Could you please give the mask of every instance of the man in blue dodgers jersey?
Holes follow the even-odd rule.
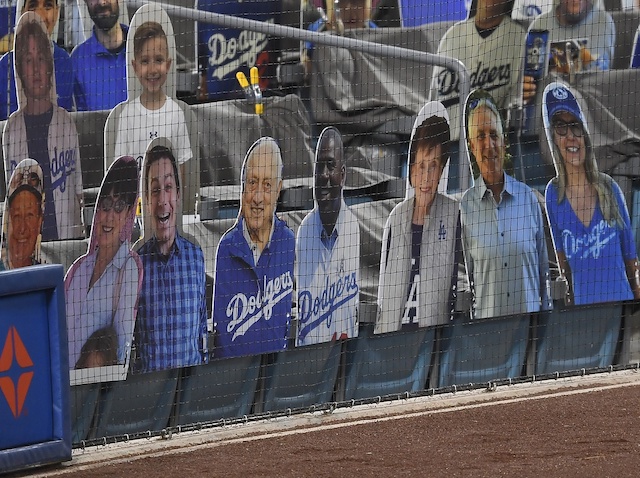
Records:
[[[42,241],[77,238],[83,235],[81,219],[82,179],[78,137],[74,121],[66,111],[55,104],[56,92],[53,81],[54,62],[50,42],[42,19],[35,12],[26,12],[18,22],[15,45],[17,89],[19,93],[19,110],[12,115],[6,123],[3,133],[3,147],[6,177],[10,177],[19,160],[25,158],[35,159],[42,168],[45,199],[44,221],[42,231]]]
[[[279,147],[273,138],[263,137],[256,141],[250,148],[245,157],[242,172],[241,210],[235,225],[222,236],[216,255],[214,291],[213,296],[213,319],[217,342],[214,357],[226,357],[273,352],[284,349],[287,343],[292,305],[295,241],[293,232],[275,214],[276,205],[282,186],[282,159]]]
[[[322,131],[317,145],[314,177],[316,206],[303,220],[298,230],[296,245],[296,273],[298,316],[298,328],[297,345],[306,345],[357,336],[357,313],[359,301],[359,279],[360,233],[357,219],[344,202],[342,194],[346,175],[346,167],[344,163],[342,139],[337,129],[329,127]]]

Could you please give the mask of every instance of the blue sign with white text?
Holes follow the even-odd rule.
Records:
[[[198,23],[198,54],[201,73],[206,73],[206,85],[209,99],[214,100],[238,97],[242,97],[243,93],[236,79],[236,71],[242,71],[248,76],[249,69],[253,66],[258,66],[261,80],[260,85],[263,90],[268,87],[268,79],[273,76],[275,60],[271,45],[274,40],[262,33],[222,27],[212,24]],[[240,1],[218,0],[198,0],[197,9],[199,10],[234,16],[269,23],[278,23],[281,9],[281,0],[248,0]]]

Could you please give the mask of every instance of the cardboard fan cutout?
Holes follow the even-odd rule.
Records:
[[[440,102],[427,102],[416,117],[412,131],[407,164],[408,174],[405,199],[393,209],[386,223],[383,233],[378,294],[379,311],[374,333],[383,333],[446,324],[451,320],[454,308],[458,281],[458,264],[462,262],[460,246],[459,211],[457,202],[438,192],[438,184],[445,172],[449,158],[450,132],[449,118],[446,110]]]
[[[243,163],[241,205],[236,223],[221,238],[216,253],[213,305],[213,320],[217,343],[214,353],[215,358],[276,352],[287,347],[293,297],[295,243],[294,232],[274,214],[282,185],[282,159],[279,146],[273,138],[263,136],[249,148]]]
[[[41,264],[40,253],[41,231],[43,222],[44,202],[42,170],[34,159],[24,159],[18,165],[10,178],[7,197],[4,203],[2,238],[1,265],[2,270],[8,270],[33,265]]]
[[[546,86],[543,95],[543,123],[556,171],[556,177],[547,185],[545,197],[547,212],[560,272],[560,277],[567,285],[565,303],[579,305],[602,302],[631,300],[640,298],[640,278],[638,274],[637,254],[628,211],[621,188],[610,176],[599,171],[587,122],[577,95],[568,85],[555,81]]]
[[[303,220],[298,230],[296,244],[296,272],[298,319],[298,332],[295,343],[299,346],[355,337],[358,333],[360,234],[357,217],[350,211],[343,198],[346,170],[342,139],[337,129],[330,127],[324,129],[319,136],[314,165],[314,191],[315,207]]]
[[[20,19],[16,28],[15,49],[15,72],[20,108],[9,117],[3,131],[3,148],[6,177],[10,177],[19,159],[28,157],[36,160],[41,167],[43,175],[43,191],[45,195],[45,206],[42,236],[43,241],[80,238],[84,233],[81,219],[82,185],[81,163],[75,123],[67,111],[57,106],[52,45],[40,16],[33,12],[26,12]]]
[[[110,113],[105,126],[105,168],[119,155],[131,155],[141,164],[149,142],[157,138],[168,138],[184,179],[182,194],[183,213],[194,214],[196,201],[199,191],[199,161],[194,152],[198,151],[197,132],[191,111],[185,103],[175,99],[176,89],[176,48],[172,24],[166,12],[157,4],[146,4],[137,11],[131,21],[126,47],[128,96],[127,101],[119,104]]]
[[[207,362],[209,357],[208,342],[206,295],[206,277],[204,255],[199,245],[194,240],[182,234],[182,203],[183,185],[180,170],[173,152],[171,142],[164,138],[157,138],[150,143],[142,166],[142,185],[144,237],[135,245],[144,269],[143,283],[139,299],[136,331],[137,354],[136,371],[145,372],[197,365]]]
[[[126,379],[129,368],[139,292],[142,284],[142,266],[138,255],[131,250],[131,236],[136,212],[139,173],[136,161],[131,157],[122,157],[113,163],[102,182],[94,212],[88,251],[73,263],[65,277],[66,310],[69,340],[69,362],[71,370],[71,385],[75,384]]]

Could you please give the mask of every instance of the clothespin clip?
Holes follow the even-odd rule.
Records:
[[[253,103],[254,101],[254,92],[250,86],[245,74],[239,70],[236,74],[236,77],[240,85],[244,92],[246,100]]]
[[[262,115],[264,111],[264,106],[262,102],[262,93],[259,84],[259,74],[257,66],[253,66],[250,70],[250,74],[251,86],[253,90],[255,105],[255,113],[258,115]]]

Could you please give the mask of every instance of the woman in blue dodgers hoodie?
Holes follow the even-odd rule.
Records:
[[[216,358],[273,352],[284,349],[287,343],[292,305],[295,246],[294,233],[275,214],[276,205],[282,185],[282,160],[279,147],[273,138],[263,137],[256,141],[250,148],[245,157],[242,170],[242,189],[240,213],[234,226],[224,234],[219,244],[216,256],[213,304],[213,319],[217,343],[214,354]]]
[[[456,251],[460,251],[459,208],[458,203],[450,198],[438,193],[438,184],[449,156],[450,131],[448,114],[441,102],[429,102],[421,110],[414,124],[409,148],[406,198],[392,210],[383,232],[378,295],[379,311],[374,333],[384,333],[403,329],[445,324],[451,317],[457,276]]]
[[[640,299],[640,282],[635,244],[632,235],[629,215],[621,189],[611,177],[598,171],[597,163],[584,114],[574,94],[568,86],[559,82],[552,82],[544,89],[543,104],[543,120],[549,146],[552,153],[557,175],[547,186],[545,197],[546,206],[561,274],[569,285],[566,301],[577,305],[601,302]]]

